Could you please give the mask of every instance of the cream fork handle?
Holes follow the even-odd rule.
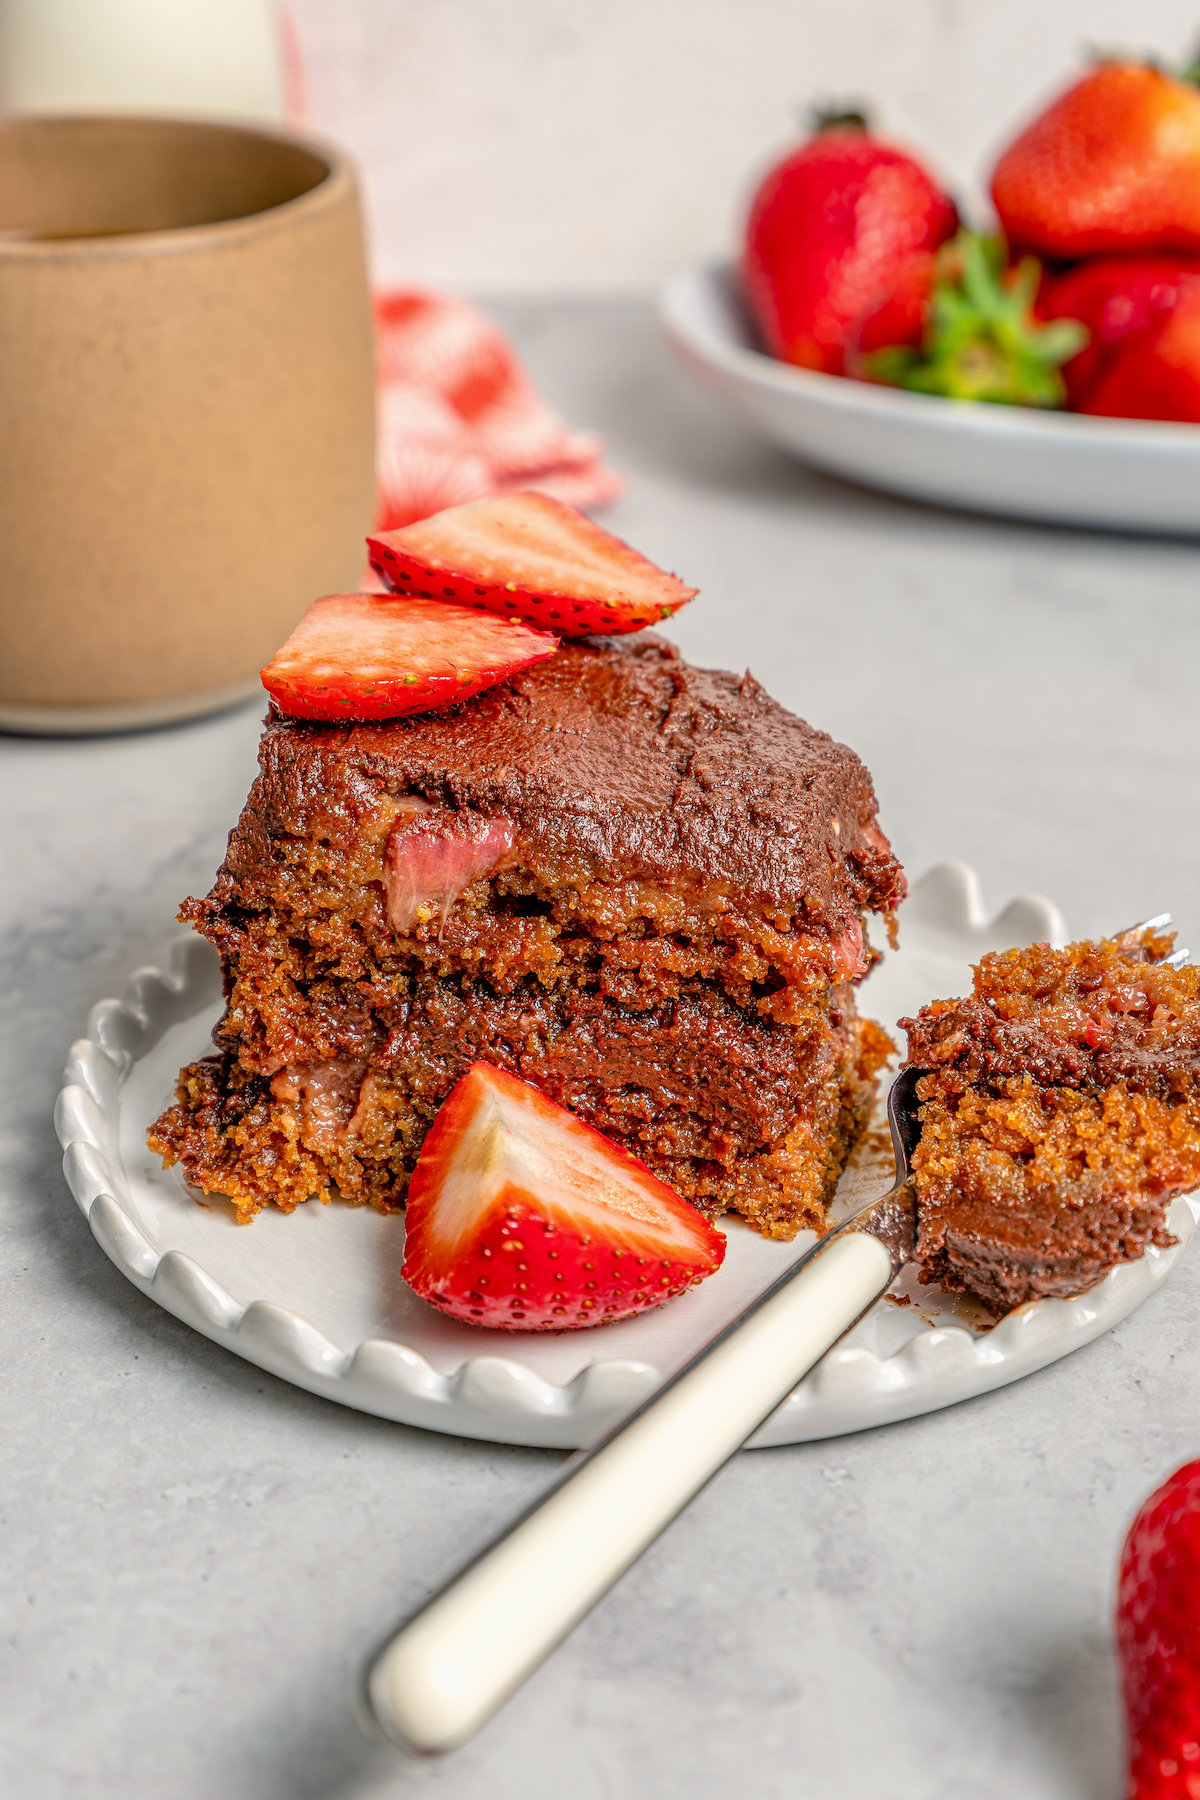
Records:
[[[808,1371],[890,1283],[894,1264],[883,1242],[853,1230],[816,1250],[776,1283],[662,1389],[593,1448],[570,1460],[548,1493],[427,1603],[378,1654],[367,1674],[367,1697],[376,1721],[392,1741],[417,1754],[440,1754],[464,1742],[492,1715],[748,1438]]]

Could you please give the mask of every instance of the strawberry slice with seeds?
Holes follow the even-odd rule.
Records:
[[[420,1297],[466,1323],[503,1329],[554,1330],[600,1325],[658,1305],[713,1273],[723,1260],[726,1239],[700,1213],[659,1180],[645,1165],[532,1086],[487,1063],[476,1062],[450,1094],[425,1139],[408,1187],[403,1277]]]
[[[261,672],[262,682],[284,712],[293,716],[314,719],[380,719],[440,708],[467,698],[555,652],[557,638],[459,607],[417,599],[399,600],[387,595],[355,593],[326,596],[314,602],[284,645]]]
[[[528,623],[563,636],[629,633],[664,620],[697,593],[569,506],[538,493],[520,492],[452,507],[418,523],[367,538],[371,564],[389,588],[398,593],[454,603]]]

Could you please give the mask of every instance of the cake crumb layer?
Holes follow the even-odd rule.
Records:
[[[1058,951],[1044,944],[984,957],[975,970],[971,996],[935,1002],[901,1024],[908,1034],[908,1065],[920,1069],[921,1137],[913,1160],[918,1206],[918,1250],[923,1278],[974,1294],[998,1314],[1031,1299],[1082,1293],[1117,1264],[1173,1241],[1165,1223],[1170,1199],[1200,1185],[1200,970],[1164,964],[1174,938],[1128,934],[1118,939],[1080,942]]]

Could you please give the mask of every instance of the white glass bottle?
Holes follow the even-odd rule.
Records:
[[[279,123],[288,111],[288,82],[278,9],[268,0],[0,0],[0,113],[105,111],[228,116]]]

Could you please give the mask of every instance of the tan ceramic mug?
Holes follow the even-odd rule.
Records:
[[[239,698],[314,596],[358,585],[373,508],[374,374],[370,307],[357,193],[352,171],[338,154],[288,134],[221,124],[119,117],[28,117],[0,122],[0,727],[39,730],[103,729],[193,716]]]

